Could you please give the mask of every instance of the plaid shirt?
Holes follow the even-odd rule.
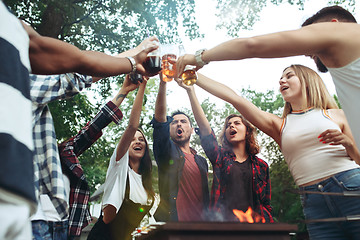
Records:
[[[220,207],[223,203],[223,198],[226,191],[227,180],[229,176],[231,167],[232,167],[236,157],[232,150],[220,147],[216,139],[214,132],[207,136],[202,136],[198,130],[197,132],[201,138],[201,144],[205,152],[213,167],[213,183],[211,192],[210,207],[211,208],[216,211],[220,211]],[[259,213],[269,221],[274,222],[271,213],[272,207],[270,206],[271,194],[271,188],[269,174],[269,168],[266,162],[255,156],[250,156],[252,169],[253,181],[253,188],[254,210]]]
[[[62,219],[66,219],[68,215],[68,209],[61,167],[58,151],[54,126],[51,114],[47,105],[49,102],[73,96],[78,93],[84,88],[90,86],[93,78],[77,74],[68,74],[44,76],[40,75],[34,75],[30,74],[30,93],[32,102],[33,122],[33,135],[35,150],[33,165],[34,167],[34,175],[35,191],[37,198],[42,194],[48,194],[55,208]]]
[[[122,118],[122,113],[114,103],[110,101],[105,105],[95,117],[95,118],[88,122],[86,126],[81,129],[79,133],[70,139],[60,144],[59,145],[59,149],[61,162],[64,172],[70,178],[70,196],[69,203],[70,207],[69,220],[69,234],[72,236],[80,236],[82,228],[86,227],[91,222],[91,218],[88,207],[88,203],[90,195],[89,187],[80,164],[78,157],[96,141],[102,134],[102,129],[106,127],[112,121],[118,124]]]

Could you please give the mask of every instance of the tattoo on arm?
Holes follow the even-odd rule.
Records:
[[[125,98],[127,94],[119,94],[118,96],[117,94],[116,100],[119,100],[121,98]]]

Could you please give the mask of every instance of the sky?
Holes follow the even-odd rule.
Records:
[[[311,68],[317,71],[316,66],[311,58],[303,56],[296,56],[296,57],[265,59],[250,59],[234,61],[212,62],[200,69],[199,72],[215,80],[223,83],[238,92],[243,88],[250,88],[257,91],[264,92],[268,90],[273,90],[278,93],[278,83],[283,69],[292,64],[302,64]],[[253,27],[251,31],[242,31],[239,37],[248,37],[281,31],[292,30],[300,28],[304,20],[311,16],[327,4],[327,0],[306,0],[305,6],[304,10],[300,10],[295,6],[284,3],[277,6],[270,3],[263,10],[260,14],[261,18]],[[215,29],[217,19],[213,13],[216,5],[214,0],[196,0],[196,14],[198,23],[201,31],[205,34],[204,38],[191,41],[185,37],[181,38],[187,53],[195,53],[196,50],[204,48],[211,48],[225,41],[233,39],[226,35],[225,31]],[[189,101],[185,90],[179,87],[175,81],[168,82],[168,89],[173,93],[168,96],[168,107],[172,110],[180,109],[183,107],[191,109]],[[200,102],[208,98],[219,106],[224,105],[223,101],[209,94],[196,86],[196,92]],[[329,73],[324,74],[318,72],[323,79],[331,95],[336,94],[334,85],[332,81]],[[359,9],[360,1],[356,1],[356,9]],[[355,15],[359,22],[359,16]],[[179,99],[186,99],[180,102]]]

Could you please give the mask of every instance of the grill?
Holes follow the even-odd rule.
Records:
[[[297,225],[278,223],[256,223],[252,224],[248,223],[232,222],[169,222],[162,225],[152,226],[153,229],[146,234],[136,237],[136,240],[211,240],[246,240],[290,240],[290,233],[295,233],[297,230]]]

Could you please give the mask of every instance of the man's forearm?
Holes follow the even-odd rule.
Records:
[[[77,72],[83,74],[101,77],[104,77],[128,73],[132,70],[132,66],[129,60],[125,58],[118,58],[100,52],[90,51],[82,51],[76,47],[70,44],[53,38],[41,36],[29,26],[22,24],[28,33],[30,38],[29,53],[30,60],[31,62],[32,72],[38,74],[55,74],[71,72]]]

